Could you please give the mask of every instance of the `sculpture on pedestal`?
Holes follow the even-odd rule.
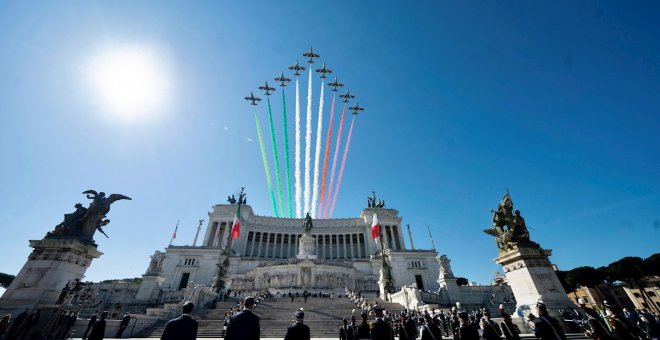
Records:
[[[512,249],[514,245],[521,243],[525,243],[538,246],[534,242],[530,241],[529,234],[524,218],[520,215],[520,211],[516,210],[514,213],[513,203],[508,192],[500,202],[496,211],[491,210],[493,214],[492,220],[493,224],[492,228],[484,230],[485,233],[496,237],[496,242],[499,249],[502,250]]]
[[[95,245],[93,238],[94,233],[98,230],[107,237],[102,228],[111,221],[105,218],[110,209],[110,205],[115,201],[124,199],[131,200],[131,198],[127,196],[119,194],[112,194],[106,197],[104,192],[97,193],[95,190],[88,190],[83,192],[87,198],[92,200],[88,208],[84,208],[80,202],[75,205],[76,210],[69,214],[64,214],[64,221],[57,225],[53,231],[47,233],[46,238],[77,238],[85,243]]]
[[[303,226],[305,234],[310,234],[312,229],[313,229],[312,219],[308,211],[304,220]]]

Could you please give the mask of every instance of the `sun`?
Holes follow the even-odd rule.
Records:
[[[129,122],[151,120],[166,110],[170,96],[171,79],[166,61],[152,49],[136,46],[129,46],[120,48],[113,48],[99,53],[90,60],[87,71],[96,100],[102,110],[109,114],[111,118]]]

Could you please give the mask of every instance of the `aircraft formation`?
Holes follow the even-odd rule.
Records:
[[[252,92],[244,98],[253,107],[267,182],[275,217],[302,218],[308,211],[313,218],[331,218],[339,191],[356,117],[365,109],[356,102],[352,107],[348,104],[356,98],[348,89],[337,97],[337,92],[345,86],[336,77],[327,83],[333,93],[329,118],[327,122],[327,131],[324,156],[321,164],[321,142],[323,125],[325,81],[333,71],[324,63],[313,71],[322,79],[317,117],[312,116],[312,65],[320,58],[320,54],[316,52],[310,47],[309,51],[302,53],[310,67],[302,66],[297,59],[288,69],[295,78],[295,118],[294,122],[295,132],[294,171],[291,171],[288,131],[288,124],[285,88],[292,80],[283,73],[272,79],[282,88],[282,129],[284,144],[285,184],[282,184],[278,149],[270,97],[277,90],[265,81],[263,85],[258,87],[267,98],[268,111],[275,169],[276,185],[272,184],[268,159],[256,108],[261,99]],[[305,140],[304,170],[302,164],[301,156],[302,138],[300,92],[299,77],[308,69],[308,81]],[[353,116],[344,146],[344,153],[340,164],[338,159],[347,108]],[[337,134],[333,135],[335,103],[338,98],[341,102],[342,108]],[[317,122],[315,156],[314,166],[311,165],[312,134],[311,123],[314,118]],[[336,149],[331,163],[329,153],[334,135]],[[332,170],[329,175],[327,169],[332,163]],[[301,171],[304,171],[304,182],[301,177]],[[291,174],[295,174],[295,182],[291,178]],[[339,165],[339,174],[335,171]],[[311,177],[313,171],[313,184]]]

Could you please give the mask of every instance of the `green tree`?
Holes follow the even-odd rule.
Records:
[[[7,288],[8,288],[12,281],[14,280],[15,276],[13,275],[8,274],[4,273],[0,273],[0,287]]]
[[[458,286],[464,286],[468,285],[468,279],[463,277],[458,277],[456,282]]]

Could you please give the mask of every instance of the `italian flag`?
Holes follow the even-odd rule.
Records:
[[[238,207],[237,212],[233,221],[233,223],[231,231],[231,235],[233,239],[237,239],[239,237],[240,233],[240,208],[241,204],[239,204]]]
[[[371,229],[372,239],[375,240],[380,236],[380,231],[378,219],[376,211],[374,211],[372,218],[372,222]]]

